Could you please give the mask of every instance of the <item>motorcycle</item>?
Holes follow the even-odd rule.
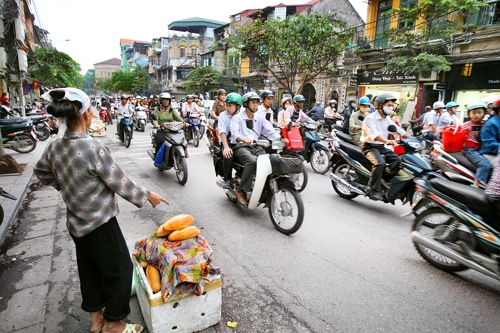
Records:
[[[200,138],[201,140],[204,136],[207,130],[207,119],[205,113],[202,113],[200,117],[200,126],[199,128]]]
[[[188,176],[188,171],[186,158],[188,157],[187,142],[182,131],[183,123],[181,122],[168,122],[170,123],[160,124],[160,129],[154,128],[151,133],[153,149],[148,149],[147,153],[148,153],[155,163],[153,164],[161,171],[168,170],[174,168],[178,182],[183,185],[187,182]],[[156,137],[158,131],[162,131],[164,134],[164,142],[162,146],[158,151],[159,156],[155,156],[156,147],[158,143]],[[152,119],[157,121],[157,116],[155,114],[151,114]]]
[[[332,153],[329,147],[322,143],[320,138],[317,132],[318,124],[314,122],[307,123],[299,123],[300,128],[304,131],[306,140],[305,141],[305,146],[302,155],[307,162],[311,164],[312,169],[317,173],[321,174],[325,174],[330,168],[330,161]]]
[[[103,106],[100,106],[99,113],[100,120],[107,124],[112,124],[112,118],[111,120],[108,114],[108,110],[107,107]]]
[[[21,108],[17,107],[13,108],[9,108],[4,106],[3,113],[4,116],[3,119],[31,119],[34,126],[33,131],[36,137],[40,141],[45,141],[50,137],[51,133],[51,128],[49,122],[49,116],[46,111],[42,111],[38,110],[33,111],[32,110],[32,107],[26,107],[25,111],[32,111],[32,112],[26,112],[26,117],[22,117]]]
[[[120,140],[125,143],[127,149],[130,145],[133,134],[133,121],[129,112],[125,112],[121,115],[123,115],[122,119],[120,121],[121,127]]]
[[[15,118],[11,119],[0,119],[0,127],[2,134],[2,140],[4,148],[13,150],[20,153],[29,153],[35,149],[38,141],[33,131],[33,122],[28,118]]]
[[[136,108],[136,113],[134,117],[133,116],[134,124],[135,128],[143,132],[145,131],[146,121],[147,123],[148,116],[146,113],[146,108],[141,106],[137,107]]]
[[[303,158],[295,153],[278,155],[276,152],[284,148],[283,142],[280,140],[271,141],[267,139],[252,143],[260,146],[266,150],[267,154],[259,155],[257,158],[256,172],[251,193],[247,195],[248,204],[247,209],[252,210],[256,208],[261,204],[268,208],[269,214],[274,227],[280,232],[287,235],[295,233],[301,227],[304,216],[304,206],[300,195],[296,189],[295,185],[291,179],[291,175],[301,173],[303,168]],[[237,201],[236,193],[245,165],[241,164],[237,161],[233,161],[233,167],[236,172],[230,183],[231,187],[225,193],[229,201],[236,203]],[[215,145],[211,151],[214,160],[214,164],[218,177],[216,184],[223,190],[223,178],[222,147]],[[253,128],[253,123],[251,120],[246,122],[249,129]]]
[[[200,118],[198,115],[194,115],[189,112],[187,112],[187,121],[189,125],[185,130],[186,138],[188,142],[192,140],[195,147],[199,147],[199,142],[201,137],[200,132],[200,127],[201,123]]]
[[[14,196],[5,191],[1,188],[0,189],[0,196],[2,196],[12,200],[16,200],[18,199]],[[0,204],[0,223],[1,225],[4,219],[4,211],[2,206]]]
[[[427,210],[416,218],[412,226],[411,238],[417,251],[423,259],[435,267],[448,272],[458,272],[470,268],[500,281],[500,235],[499,228],[500,212],[487,198],[483,190],[443,179],[436,178],[434,179],[420,179],[416,181],[416,187],[425,199],[414,204],[416,210],[426,200],[431,201],[435,207]]]
[[[417,138],[412,137],[404,140],[398,140],[398,143],[403,146],[406,153],[400,156],[402,161],[402,166],[396,174],[394,171],[399,165],[388,165],[382,178],[383,191],[385,194],[384,202],[389,202],[394,204],[396,199],[400,199],[403,203],[410,202],[411,205],[421,196],[415,189],[413,179],[417,177],[422,177],[426,175],[432,175],[436,177],[443,177],[434,171],[432,165],[420,155],[419,151],[423,149],[425,145]],[[372,163],[363,155],[361,147],[337,140],[333,141],[334,154],[332,160],[332,170],[330,177],[335,192],[341,197],[347,199],[352,199],[360,195],[367,195],[366,191],[368,190],[367,184],[371,176]],[[392,124],[389,128],[389,132],[396,132],[396,127]]]

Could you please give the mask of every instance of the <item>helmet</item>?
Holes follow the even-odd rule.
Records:
[[[488,104],[493,103],[498,99],[498,96],[497,96],[493,94],[490,94],[488,95],[482,99],[482,103],[483,102],[488,105]]]
[[[433,109],[435,110],[437,109],[444,108],[446,107],[444,103],[441,101],[436,101],[433,105]]]
[[[244,94],[242,98],[243,106],[245,106],[245,103],[249,101],[251,99],[255,99],[260,100],[260,97],[254,92],[249,92],[245,94]]]
[[[290,101],[288,102],[292,103],[292,98],[290,97],[284,97],[281,101],[281,105],[283,106],[286,101]]]
[[[359,104],[366,105],[370,105],[371,103],[370,98],[366,96],[362,97],[359,100]]]
[[[493,103],[492,108],[496,111],[498,111],[500,108],[500,98],[497,98]]]
[[[192,99],[193,99],[193,95],[189,94],[186,96],[186,100],[191,98]]]
[[[260,96],[262,99],[263,100],[267,97],[272,97],[274,96],[272,92],[273,91],[267,90],[263,90],[260,92]]]
[[[217,92],[217,96],[221,95],[222,94],[227,94],[227,91],[224,89],[219,89]]]
[[[391,101],[395,102],[397,99],[393,94],[389,93],[382,93],[375,98],[375,102],[379,105],[382,105],[389,101]]]
[[[457,107],[460,105],[453,101],[450,102],[449,101],[446,105],[446,109],[448,109],[453,107]]]
[[[430,111],[428,110],[432,110],[432,107],[429,105],[425,107],[425,110]]]
[[[137,94],[136,99],[141,99],[142,97],[138,95]]]
[[[170,94],[168,93],[164,93],[166,92],[162,93],[159,96],[159,100],[161,103],[162,99],[169,99],[171,101],[172,99]]]
[[[294,96],[293,100],[294,104],[296,102],[305,102],[305,98],[304,96],[299,94],[299,95]]]
[[[123,93],[120,97],[120,99],[128,99],[128,96],[124,94]]]
[[[337,101],[333,99],[328,102],[329,105],[333,104],[337,104]]]
[[[356,99],[351,97],[351,99],[350,97],[347,101],[347,104],[349,104],[353,102],[356,102]]]
[[[487,106],[484,102],[480,101],[477,102],[474,102],[470,104],[467,106],[467,110],[469,111],[473,109],[482,108],[484,108],[486,112]]]
[[[231,93],[227,95],[226,99],[226,103],[229,104],[235,104],[241,106],[243,103],[241,95],[240,95],[237,93]]]
[[[150,95],[150,99],[154,98],[154,96],[152,95]]]

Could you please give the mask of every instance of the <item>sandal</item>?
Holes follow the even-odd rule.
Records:
[[[144,327],[140,325],[136,324],[128,324],[127,322],[125,329],[121,332],[124,333],[141,333],[143,331]],[[136,327],[137,326],[141,327],[140,328],[137,332]]]
[[[101,333],[102,331],[103,325],[102,327],[95,331],[90,331],[90,333]]]

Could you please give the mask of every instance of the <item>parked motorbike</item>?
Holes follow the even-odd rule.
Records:
[[[146,112],[146,108],[141,106],[137,107],[136,108],[136,112],[134,118],[133,116],[134,124],[135,128],[143,132],[145,131],[145,127],[147,122],[148,116]]]
[[[306,140],[305,141],[305,146],[302,155],[307,162],[311,164],[312,169],[317,173],[321,174],[325,174],[330,168],[330,161],[332,154],[332,152],[328,146],[322,143],[320,138],[317,132],[318,124],[314,122],[310,122],[306,123],[299,123],[300,127],[304,132]]]
[[[283,150],[284,146],[282,140],[270,141],[266,139],[252,143],[266,149],[267,154],[257,156],[257,163],[256,172],[251,193],[247,195],[248,209],[252,210],[261,204],[268,208],[271,220],[275,228],[282,233],[287,235],[295,233],[301,226],[304,218],[304,206],[300,195],[296,189],[295,185],[291,179],[291,175],[301,173],[303,166],[303,160],[300,155],[293,153],[280,155],[276,153],[279,150]],[[231,202],[237,202],[236,192],[245,166],[234,160],[233,167],[236,171],[234,176],[231,180],[231,185],[230,190],[224,192]],[[218,178],[216,184],[223,189],[222,151],[221,147],[214,146],[211,152],[214,159],[214,164]],[[251,120],[247,122],[247,128],[253,128],[253,123]]]
[[[401,156],[402,162],[402,166],[396,174],[394,170],[400,165],[388,165],[385,171],[382,179],[383,191],[385,194],[384,202],[389,202],[394,204],[396,199],[400,199],[404,204],[407,202],[414,203],[421,195],[416,191],[413,181],[414,177],[422,177],[426,175],[432,175],[436,177],[443,177],[434,171],[432,165],[420,155],[419,151],[423,150],[424,144],[417,138],[412,137],[404,140],[398,140],[399,145],[403,145],[406,153]],[[351,199],[361,195],[366,195],[367,187],[371,174],[372,163],[364,156],[360,147],[338,140],[334,140],[333,145],[335,152],[332,159],[332,171],[330,175],[335,192],[341,197],[347,199]],[[392,124],[389,128],[389,132],[396,132],[396,127]]]
[[[3,190],[4,189],[0,188],[0,196],[2,196],[12,200],[16,200],[16,197]],[[4,211],[2,206],[0,204],[0,223],[1,225],[4,219]]]
[[[185,132],[186,139],[188,142],[192,139],[194,147],[198,147],[201,136],[200,133],[200,129],[201,121],[199,116],[198,115],[194,115],[189,112],[187,112],[187,121],[189,125],[189,126],[186,127]]]
[[[131,116],[129,112],[125,112],[121,115],[123,116],[121,120],[120,119],[121,129],[120,138],[121,142],[124,142],[127,149],[130,145],[133,134],[133,121]]]
[[[155,161],[154,165],[161,171],[168,170],[174,168],[178,182],[183,185],[187,182],[188,176],[188,171],[186,158],[188,157],[187,143],[182,128],[184,123],[180,122],[168,122],[170,123],[160,124],[160,129],[153,128],[151,136],[152,138],[153,149],[147,151],[150,157]],[[157,131],[162,131],[164,134],[164,142],[157,154],[161,156],[155,156],[156,147],[158,143],[156,139]],[[157,120],[157,116],[152,112],[151,116],[153,120]]]
[[[500,231],[500,212],[487,198],[483,190],[443,179],[436,178],[434,179],[420,179],[416,181],[417,189],[425,199],[415,205],[416,210],[426,200],[431,201],[435,206],[418,216],[413,224],[411,235],[415,248],[422,258],[437,268],[449,272],[458,272],[470,268],[500,281]]]
[[[0,119],[0,128],[2,133],[2,137],[3,147],[7,149],[11,149],[20,153],[28,153],[32,151],[36,148],[37,140],[36,136],[33,132],[33,124],[32,120],[25,118],[15,118],[11,119]]]

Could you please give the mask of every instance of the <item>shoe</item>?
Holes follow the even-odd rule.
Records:
[[[248,204],[246,200],[245,195],[237,191],[235,193],[237,198],[238,204],[244,207],[248,206]]]
[[[230,191],[231,189],[231,182],[229,181],[225,181],[223,187],[224,190],[226,191]]]
[[[383,194],[379,191],[371,188],[367,190],[366,193],[372,200],[379,201],[383,201],[384,199]]]

